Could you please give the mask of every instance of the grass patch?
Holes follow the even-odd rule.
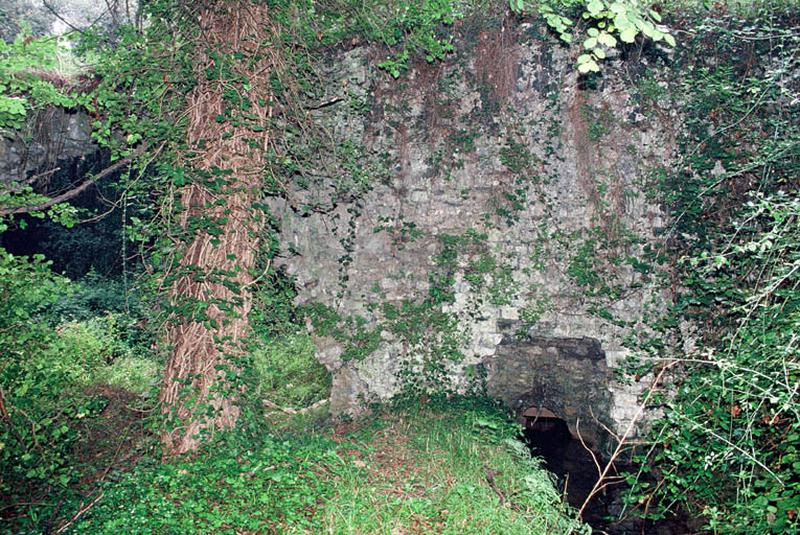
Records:
[[[491,406],[460,401],[442,406],[387,412],[360,426],[351,424],[325,430],[317,435],[268,437],[252,444],[218,443],[201,457],[167,465],[144,464],[120,481],[108,485],[98,503],[71,528],[73,533],[389,533],[485,533],[524,534],[579,533],[585,531],[554,487],[550,477],[514,438],[518,429]]]
[[[553,484],[551,477],[515,438],[517,428],[505,420],[501,414],[487,407],[450,406],[387,414],[372,426],[348,438],[359,447],[349,450],[351,468],[343,471],[334,488],[334,495],[317,513],[324,533],[474,533],[541,534],[581,532],[582,527],[562,501]]]

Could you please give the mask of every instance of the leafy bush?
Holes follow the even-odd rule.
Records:
[[[713,332],[717,340],[705,339],[687,361],[677,394],[666,403],[664,420],[657,430],[662,446],[651,460],[664,472],[661,493],[670,502],[683,502],[691,509],[701,509],[711,529],[724,533],[788,533],[800,529],[800,479],[800,413],[796,399],[800,369],[796,348],[800,320],[800,195],[781,192],[768,196],[758,195],[748,202],[742,220],[735,225],[735,238],[713,255],[702,253],[687,259],[695,292],[685,297],[689,303],[710,298],[717,304],[712,310],[718,325]],[[751,273],[759,273],[758,279],[751,278]]]
[[[681,151],[683,161],[662,181],[663,199],[672,210],[672,256],[679,259],[671,275],[681,288],[665,325],[695,326],[681,353],[669,356],[675,373],[671,391],[658,402],[664,416],[650,434],[654,446],[639,460],[653,467],[657,483],[637,481],[635,503],[646,503],[650,513],[661,514],[676,505],[701,516],[714,533],[795,533],[800,527],[800,413],[796,407],[800,364],[797,354],[797,333],[800,327],[800,108],[788,104],[800,88],[789,72],[796,72],[799,37],[794,30],[799,16],[796,7],[784,14],[767,11],[745,21],[730,15],[706,16],[674,68],[681,73],[681,81],[672,88],[673,99],[682,100],[685,120]],[[745,55],[759,59],[754,72],[740,61]],[[677,333],[661,331],[664,341]]]
[[[95,340],[85,340],[81,333],[68,329],[69,344],[59,339],[59,335],[41,320],[41,315],[66,287],[69,282],[52,274],[42,257],[18,258],[0,249],[0,352],[3,356],[0,366],[0,388],[4,425],[0,431],[0,488],[4,493],[24,491],[20,482],[50,480],[63,485],[69,483],[72,474],[64,462],[70,445],[76,436],[70,424],[85,417],[92,411],[92,402],[79,394],[81,384],[85,382],[89,370],[88,361],[95,357],[81,354],[75,359],[75,352],[65,359],[61,354],[62,350],[71,349],[71,343],[95,344]]]
[[[325,367],[316,360],[314,344],[310,336],[303,334],[293,334],[274,340],[252,353],[252,364],[257,377],[256,394],[280,405],[301,408],[328,397],[330,389],[331,379]]]
[[[82,278],[73,282],[66,291],[59,295],[58,299],[48,310],[50,317],[57,323],[68,321],[82,321],[100,315],[110,313],[122,313],[128,310],[138,311],[138,300],[130,301],[130,294],[120,281],[106,278],[99,275],[95,271],[91,271]]]
[[[54,105],[70,108],[76,105],[75,98],[58,89],[52,82],[42,78],[39,71],[56,69],[59,52],[64,50],[64,46],[59,37],[34,38],[24,32],[17,35],[12,44],[0,39],[0,130],[21,128],[30,105]],[[30,95],[31,99],[20,98],[23,95]]]
[[[13,512],[16,503],[29,502],[34,505],[24,506],[26,516],[33,519],[49,514],[78,475],[73,449],[81,430],[92,426],[87,423],[105,407],[106,400],[89,387],[95,382],[107,382],[142,392],[150,391],[157,376],[157,364],[135,353],[121,335],[121,327],[130,319],[115,313],[53,326],[51,308],[74,288],[69,281],[52,273],[47,262],[40,258],[15,257],[0,248],[0,405],[0,492],[9,503],[3,505]]]
[[[492,3],[481,0],[434,0],[386,2],[382,0],[359,1],[349,0],[332,0],[324,2],[287,2],[283,0],[277,3],[280,10],[276,17],[298,37],[307,39],[311,45],[334,45],[354,36],[360,36],[372,42],[380,43],[388,48],[390,54],[377,66],[396,78],[407,71],[412,58],[420,56],[430,63],[443,59],[454,50],[451,28],[455,22],[473,13],[482,13],[492,8]]]
[[[120,387],[143,396],[151,396],[157,387],[161,373],[161,365],[155,359],[132,356],[124,356],[117,359],[109,366],[97,370],[95,377],[95,382]]]
[[[336,445],[330,439],[280,440],[268,437],[251,444],[220,443],[200,457],[163,465],[157,464],[142,465],[106,490],[102,500],[68,532],[101,534],[134,533],[160,533],[165,534],[249,532],[262,533],[308,532],[313,526],[310,519],[316,503],[330,496],[330,483],[319,477],[337,464]]]

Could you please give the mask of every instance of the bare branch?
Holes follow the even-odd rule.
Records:
[[[64,18],[54,7],[49,4],[47,0],[42,0],[43,6],[49,11],[57,18],[73,30],[82,33],[85,31],[77,27]]]
[[[55,533],[59,534],[64,532],[99,501],[103,498],[105,492],[101,491],[91,502],[84,506],[83,503],[75,515],[71,519],[56,530]]]
[[[0,191],[0,193],[4,194],[8,194],[15,193],[21,190],[22,186],[29,185],[34,183],[40,179],[48,176],[53,174],[57,172],[62,169],[60,167],[56,167],[49,170],[32,176],[21,181],[12,183],[7,186],[7,189]]]
[[[307,407],[299,409],[288,407],[283,407],[275,403],[268,399],[263,399],[262,401],[263,405],[282,412],[289,415],[293,415],[304,414],[322,406],[328,403],[329,399],[323,399],[316,402]]]
[[[653,394],[659,385],[666,371],[674,365],[674,361],[663,367],[653,381],[643,399],[639,405],[637,411],[629,423],[623,434],[617,439],[618,443],[589,494],[584,501],[579,510],[579,516],[582,516],[586,508],[593,498],[607,486],[609,478],[608,473],[612,469],[617,458],[621,455],[633,432],[637,423],[642,416]]]
[[[582,446],[590,455],[597,470],[598,477],[602,477],[603,472],[599,462],[596,455],[592,449],[588,447],[583,438],[580,432],[579,423],[580,425],[580,419],[576,419],[576,433]]]
[[[146,147],[142,145],[134,151],[131,155],[116,162],[102,171],[94,175],[76,187],[71,189],[44,202],[35,205],[16,207],[0,207],[0,216],[4,216],[27,213],[44,210],[53,206],[59,203],[64,202],[75,197],[87,189],[93,184],[118,170],[132,161],[144,152]]]

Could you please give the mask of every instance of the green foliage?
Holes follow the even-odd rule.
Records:
[[[64,461],[75,436],[74,423],[88,415],[93,409],[93,401],[80,394],[80,387],[86,384],[87,373],[102,356],[104,344],[85,329],[68,325],[62,333],[57,333],[41,320],[40,314],[55,300],[68,281],[52,275],[41,258],[16,258],[0,249],[0,289],[2,293],[0,316],[0,351],[4,356],[0,370],[0,388],[8,418],[0,435],[0,452],[3,492],[10,492],[15,482],[52,481],[63,486],[70,482],[73,473]],[[66,349],[70,355],[61,357]]]
[[[182,140],[184,124],[175,118],[183,108],[185,97],[195,82],[184,41],[175,39],[185,37],[163,17],[169,8],[164,1],[148,3],[147,8],[153,21],[142,34],[129,27],[123,27],[118,30],[115,42],[110,43],[101,32],[86,32],[81,34],[77,52],[91,61],[98,83],[90,92],[80,95],[79,101],[96,119],[93,124],[93,137],[102,145],[112,149],[112,158],[130,155],[131,147],[143,141],[153,144]],[[157,175],[138,187],[162,188],[158,182],[167,177]],[[142,158],[147,162],[147,154]]]
[[[257,285],[253,294],[254,306],[250,313],[250,321],[256,340],[269,340],[275,337],[291,335],[296,331],[297,321],[295,306],[293,302],[297,294],[293,280],[281,271],[268,270],[269,277],[267,277],[265,283]],[[270,261],[269,257],[274,256],[275,250],[263,255],[268,257],[265,261]]]
[[[197,458],[179,461],[172,464],[144,463],[117,483],[108,486],[101,501],[67,532],[72,533],[114,534],[121,532],[178,534],[191,533],[222,533],[242,531],[269,533],[301,532],[312,528],[315,507],[320,500],[330,499],[332,482],[326,480],[325,474],[335,474],[339,469],[341,458],[337,453],[339,445],[327,438],[302,439],[263,437],[255,442],[219,441]]]
[[[375,227],[374,232],[386,232],[391,236],[392,244],[399,250],[405,249],[406,244],[416,241],[426,233],[413,222],[405,220],[401,217],[395,220],[389,217],[381,216],[379,219],[379,225]]]
[[[581,75],[600,71],[599,62],[607,57],[607,51],[616,49],[620,41],[626,44],[634,43],[639,35],[656,42],[663,41],[671,47],[676,47],[676,42],[666,26],[661,24],[661,15],[656,11],[645,7],[637,0],[542,0],[535,6],[539,13],[564,42],[571,43],[575,37],[572,28],[576,27],[571,12],[580,11],[580,18],[588,23],[579,27],[586,33],[583,45],[584,53],[577,58],[577,67]],[[509,0],[510,8],[517,13],[522,13],[529,5],[525,0]]]
[[[532,170],[533,158],[526,146],[513,138],[509,137],[505,144],[501,147],[499,157],[501,164],[505,166],[511,173],[517,175],[525,173],[530,173]]]
[[[576,253],[571,259],[568,265],[567,272],[575,281],[579,286],[593,288],[604,288],[602,279],[595,264],[597,256],[595,239],[588,239],[579,246]]]
[[[544,297],[533,300],[525,305],[520,310],[520,319],[523,323],[523,328],[521,334],[523,334],[538,322],[544,314],[552,310],[552,303],[549,298]]]
[[[0,41],[0,130],[19,129],[25,123],[28,112],[48,106],[70,109],[81,108],[93,116],[93,136],[102,146],[110,149],[112,161],[130,155],[134,146],[145,140],[153,145],[181,138],[181,124],[175,118],[193,81],[187,74],[191,71],[183,49],[174,38],[175,27],[156,16],[143,34],[129,27],[117,28],[113,40],[93,29],[76,36],[33,38],[23,32],[10,44]],[[143,200],[136,208],[144,208],[134,221],[147,222],[143,216],[152,205],[151,193],[166,187],[164,178],[152,176],[146,182],[124,173],[119,185],[135,198]],[[29,184],[23,182],[0,188],[0,207],[32,207],[50,200]],[[72,227],[77,221],[77,210],[66,203],[61,203],[31,215]],[[147,8],[151,15],[163,14],[165,2],[148,2]],[[129,169],[143,171],[151,161],[148,152]],[[91,66],[93,77],[77,75]],[[75,40],[76,47],[66,50],[66,40]]]
[[[75,96],[59,88],[51,81],[47,79],[48,74],[57,80],[61,79],[61,73],[57,71],[59,55],[65,55],[63,39],[55,37],[33,38],[26,32],[17,35],[12,44],[0,39],[0,131],[18,129],[22,127],[28,112],[32,106],[40,107],[50,105],[66,108],[73,108],[77,103]]]
[[[679,466],[683,475],[675,478],[669,471],[664,477],[662,492],[667,499],[700,505],[711,529],[727,533],[788,533],[800,528],[795,512],[800,508],[800,484],[796,478],[800,465],[800,416],[794,399],[800,366],[794,351],[800,320],[800,269],[800,197],[782,192],[768,196],[760,195],[749,201],[742,215],[744,219],[735,224],[737,239],[715,255],[702,254],[686,259],[688,280],[696,289],[684,298],[686,306],[693,307],[709,298],[714,302],[717,341],[703,344],[696,355],[697,363],[688,362],[676,397],[668,402],[660,433],[663,448],[653,459],[659,466]],[[751,272],[761,273],[759,284],[747,283],[742,277]]]
[[[20,97],[10,97],[6,95],[0,95],[0,129],[20,129],[24,123],[27,113],[27,99]]]
[[[27,31],[22,31],[11,44],[0,39],[0,135],[14,137],[27,123],[30,112],[52,106],[68,109],[75,108],[79,103],[76,91],[70,89],[71,80],[65,76],[74,59],[66,49],[65,38],[55,37],[32,38]],[[23,182],[4,184],[0,188],[0,208],[32,206],[45,202],[49,198],[35,191],[31,184]],[[46,210],[35,213],[36,217],[43,218],[47,216],[55,222],[70,227],[76,223],[76,210],[66,203],[59,203]],[[0,216],[0,231],[4,231],[8,224]]]
[[[116,357],[110,365],[99,368],[95,373],[94,381],[101,384],[105,384],[118,387],[143,397],[153,396],[158,387],[161,375],[162,363],[152,358],[136,356],[128,354]]]
[[[362,446],[352,452],[336,486],[334,498],[323,505],[319,515],[324,530],[337,533],[386,533],[392,531],[421,529],[431,533],[478,532],[518,534],[588,533],[588,526],[582,525],[562,502],[549,473],[543,470],[538,459],[533,459],[524,444],[516,439],[519,429],[493,403],[482,400],[434,400],[429,407],[420,407],[420,399],[411,399],[406,410],[393,410],[351,438]],[[487,482],[487,470],[497,474],[493,484],[509,500],[505,504]]]
[[[530,186],[541,181],[538,173],[534,166],[536,161],[524,143],[519,141],[513,136],[509,136],[499,152],[499,160],[512,176],[512,182],[506,185],[499,199],[495,199],[495,214],[499,217],[510,227],[517,223],[521,214],[528,208],[528,197]]]
[[[587,123],[587,137],[592,141],[599,141],[608,134],[614,119],[612,113],[607,109],[597,109],[585,103],[580,109],[581,118]]]
[[[454,50],[452,43],[447,39],[439,36],[441,26],[452,25],[455,19],[452,2],[448,0],[424,0],[420,2],[410,2],[400,7],[396,12],[396,17],[391,19],[392,25],[380,31],[380,37],[383,42],[390,46],[396,45],[404,36],[408,36],[404,49],[383,61],[377,65],[397,78],[408,69],[410,53],[415,52],[424,52],[426,61],[431,62],[444,59],[446,55]]]
[[[32,519],[51,510],[75,481],[78,473],[73,454],[73,448],[80,435],[80,431],[105,405],[104,399],[91,393],[90,384],[101,382],[130,386],[142,392],[150,392],[156,379],[156,364],[136,355],[120,333],[125,320],[111,314],[59,324],[52,308],[72,290],[69,280],[54,275],[41,257],[15,257],[0,248],[0,355],[0,400],[3,406],[3,425],[0,431],[0,488],[12,501],[31,502],[28,513]]]
[[[800,140],[796,105],[797,33],[765,19],[744,26],[736,20],[711,20],[692,36],[696,63],[682,63],[674,90],[685,102],[684,165],[663,175],[663,201],[676,218],[674,256],[685,256],[677,271],[685,290],[666,326],[686,318],[706,327],[697,351],[682,363],[675,395],[664,402],[650,458],[660,479],[656,490],[639,480],[635,503],[656,491],[664,508],[676,502],[705,515],[709,529],[720,532],[779,533],[797,530],[799,421],[796,407],[799,233],[800,203],[796,194]],[[516,430],[492,411],[450,408],[446,416],[433,412],[392,416],[393,421],[341,445],[327,439],[268,438],[245,444],[232,434],[201,459],[160,466],[145,461],[136,473],[109,482],[102,499],[71,528],[76,532],[303,532],[325,525],[331,531],[382,532],[399,525],[408,530],[461,530],[476,523],[490,533],[583,530],[563,509],[549,479],[509,441]],[[138,328],[126,287],[90,276],[76,284],[53,275],[42,258],[20,259],[0,250],[0,385],[8,416],[0,433],[0,490],[18,502],[48,488],[64,489],[78,478],[71,456],[84,424],[105,406],[88,388],[99,381],[149,395],[158,379],[159,362],[149,356],[150,341]],[[147,2],[150,23],[142,33],[123,27],[113,40],[87,31],[78,51],[94,64],[99,84],[90,92],[74,95],[40,71],[52,71],[61,46],[55,39],[0,43],[0,129],[19,128],[27,112],[40,105],[83,106],[94,116],[95,138],[120,158],[141,142],[165,148],[154,166],[149,153],[118,182],[131,200],[127,236],[137,244],[155,272],[165,272],[176,253],[174,189],[196,179],[222,197],[227,180],[223,171],[197,175],[174,159],[184,137],[184,97],[195,83],[187,51],[196,28],[170,1]],[[311,339],[295,332],[306,317],[320,336],[332,336],[344,346],[343,360],[362,360],[377,350],[385,332],[418,358],[403,377],[415,392],[446,391],[447,366],[460,360],[465,333],[452,311],[458,277],[470,284],[469,306],[510,304],[517,295],[511,266],[491,254],[485,234],[441,235],[426,297],[375,306],[372,317],[348,316],[318,304],[295,311],[292,279],[268,267],[278,248],[270,227],[253,318],[255,339],[245,396],[262,396],[289,406],[303,406],[326,396],[331,378],[314,358]],[[288,67],[271,78],[280,110],[267,195],[285,195],[288,183],[316,187],[309,177],[326,146],[292,110],[322,95],[308,58],[309,51],[362,38],[385,45],[389,57],[379,66],[398,78],[416,54],[437,62],[453,50],[449,27],[481,3],[439,0],[394,2],[338,0],[292,2],[277,0],[272,3]],[[580,73],[596,72],[608,51],[644,38],[676,46],[657,13],[631,0],[551,0],[538,3],[538,12],[563,41],[581,38]],[[613,269],[626,264],[641,274],[650,268],[620,251],[632,243],[598,227],[587,236],[574,237],[567,272],[594,302],[596,314],[611,320],[604,304],[621,296]],[[355,227],[366,191],[388,175],[357,142],[336,139],[334,181],[335,201],[352,201],[353,207],[341,224],[342,282],[353,255]],[[527,184],[536,179],[534,160],[524,144],[510,136],[498,156],[514,179],[496,211],[511,226],[527,205]],[[388,428],[391,446],[403,439],[420,474],[381,487],[385,472],[370,470],[380,462],[366,444],[384,430]],[[426,234],[411,221],[378,221],[399,249]],[[226,93],[219,122],[239,121],[250,103],[237,90]],[[486,484],[486,463],[508,476],[500,482],[517,507],[504,507]],[[608,134],[609,116],[585,107],[589,138],[598,142]],[[532,326],[551,305],[542,298],[526,304],[519,315]],[[475,151],[474,132],[464,128],[446,141],[463,152]],[[51,514],[59,501],[48,495],[30,515],[32,525]],[[12,191],[14,203],[29,204],[46,199],[28,186]],[[190,231],[205,230],[217,242],[219,221],[192,218]],[[232,80],[227,57],[208,76],[246,86],[246,81]],[[75,221],[74,209],[62,205],[48,215],[69,224]],[[369,98],[348,93],[352,112],[367,112]],[[325,212],[331,206],[309,202],[300,213]],[[510,6],[519,13],[527,3],[513,0]],[[706,65],[702,60],[710,49],[717,54]],[[348,455],[367,451],[358,463]]]
[[[396,79],[408,69],[410,60],[417,55],[423,56],[428,63],[441,60],[454,50],[448,27],[464,16],[471,6],[452,0],[429,0],[415,1],[401,0],[389,3],[377,0],[365,2],[350,0],[332,0],[318,5],[313,2],[280,2],[276,3],[285,11],[279,16],[289,28],[313,44],[332,45],[338,43],[355,35],[385,45],[390,52],[389,56],[377,65]]]
[[[119,339],[116,332],[116,318],[112,315],[104,317],[93,318],[83,322],[72,322],[59,325],[57,329],[58,336],[51,346],[51,350],[65,362],[77,365],[75,381],[87,381],[91,380],[89,372],[106,363],[112,362],[118,358],[130,355],[130,348]]]
[[[59,294],[57,299],[48,310],[48,316],[57,322],[84,321],[94,317],[108,314],[113,315],[118,322],[119,328],[126,330],[132,326],[122,323],[128,320],[122,317],[123,312],[133,315],[142,314],[140,299],[130,288],[126,288],[123,282],[117,280],[104,277],[93,271],[89,271],[85,276],[72,282],[64,291]]]
[[[501,306],[510,304],[518,292],[513,276],[513,269],[510,265],[504,264],[493,271],[491,284],[488,289],[488,299],[490,303],[496,306]]]
[[[588,527],[580,523],[554,487],[551,477],[516,439],[518,429],[492,403],[458,400],[408,411],[397,410],[384,414],[350,434],[314,431],[302,437],[286,435],[241,442],[229,435],[204,451],[202,457],[167,464],[143,463],[133,472],[105,486],[103,497],[70,528],[69,533],[209,533],[246,532],[269,533],[385,533],[428,526],[431,532],[476,531],[516,534],[587,533]],[[509,502],[502,502],[487,481],[487,468],[496,472],[495,483]]]
[[[346,361],[353,360],[362,360],[373,353],[380,346],[380,326],[369,326],[367,320],[360,316],[342,316],[330,307],[320,303],[299,307],[298,314],[301,319],[307,319],[313,326],[316,334],[323,336],[330,336],[345,345],[341,358]]]
[[[257,376],[257,382],[255,386],[256,394],[259,398],[265,398],[283,407],[292,407],[303,408],[329,396],[331,379],[330,373],[315,358],[316,348],[310,336],[303,334],[293,334],[270,341],[252,353],[252,365]]]
[[[659,497],[661,506],[649,509],[651,514],[660,515],[673,504],[702,514],[710,531],[721,533],[790,533],[798,530],[800,415],[795,407],[799,367],[796,349],[800,304],[798,269],[800,258],[800,200],[797,193],[797,178],[800,174],[800,119],[797,108],[778,105],[798,89],[796,81],[790,82],[781,74],[796,68],[798,37],[791,28],[798,16],[796,12],[780,15],[785,27],[775,25],[779,12],[763,13],[746,23],[747,35],[742,34],[742,21],[732,17],[707,17],[676,66],[683,78],[671,87],[673,98],[684,99],[685,127],[682,147],[683,163],[665,174],[661,182],[663,197],[672,211],[674,240],[670,255],[680,259],[676,267],[682,289],[669,316],[663,319],[659,336],[672,337],[674,324],[699,327],[688,353],[675,356],[675,391],[658,405],[665,417],[652,430],[653,448],[641,460],[656,465],[657,485],[636,480],[634,503]],[[739,59],[745,55],[760,58],[759,76],[751,75]]]

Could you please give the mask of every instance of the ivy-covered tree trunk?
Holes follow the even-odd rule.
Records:
[[[263,215],[255,208],[265,173],[271,103],[268,78],[273,64],[268,6],[247,1],[214,0],[188,6],[200,27],[195,41],[194,70],[197,84],[188,96],[188,119],[187,144],[180,157],[187,178],[176,191],[179,202],[182,256],[172,277],[171,294],[174,313],[166,331],[171,348],[160,398],[168,422],[161,439],[169,455],[195,450],[208,434],[234,426],[240,413],[237,403],[241,390],[237,360],[248,332],[248,314],[252,306],[250,293]]]

